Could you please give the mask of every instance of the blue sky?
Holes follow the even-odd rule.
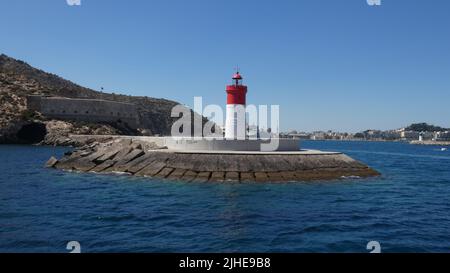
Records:
[[[225,105],[225,85],[230,82],[234,67],[239,66],[249,88],[248,102],[254,104],[280,104],[281,130],[333,130],[354,132],[366,129],[391,129],[422,121],[450,128],[450,0],[382,0],[382,6],[376,7],[367,6],[366,0],[177,0],[154,1],[150,0],[81,0],[82,6],[67,6],[66,0],[0,0],[0,52],[25,61],[35,66],[96,90],[103,86],[107,91],[172,99],[192,106],[194,96],[203,96],[205,103]]]

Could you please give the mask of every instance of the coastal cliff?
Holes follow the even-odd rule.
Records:
[[[0,143],[37,143],[55,145],[71,145],[76,144],[69,138],[69,134],[122,135],[169,135],[174,119],[170,117],[171,109],[180,103],[170,100],[145,97],[137,97],[96,91],[81,86],[57,76],[32,67],[26,63],[1,54],[0,59]],[[141,125],[138,129],[130,128],[118,122],[87,122],[72,120],[64,120],[47,117],[38,112],[27,109],[26,97],[30,95],[36,95],[71,98],[76,99],[93,99],[135,104]]]

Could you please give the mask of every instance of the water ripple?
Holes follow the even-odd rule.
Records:
[[[266,252],[366,252],[367,241],[378,240],[385,252],[449,252],[447,244],[450,240],[450,176],[449,154],[430,147],[414,146],[401,143],[307,142],[301,144],[305,148],[340,151],[368,164],[382,173],[381,177],[365,179],[276,184],[246,183],[238,184],[169,182],[145,178],[61,172],[42,168],[42,164],[52,155],[61,156],[66,148],[15,146],[0,146],[0,155],[7,159],[0,167],[2,174],[0,181],[0,252],[66,252],[65,245],[70,240],[79,240],[85,252]],[[23,154],[29,155],[29,159],[23,160]]]

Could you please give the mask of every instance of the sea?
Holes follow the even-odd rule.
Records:
[[[243,183],[239,184],[169,181],[132,177],[124,175],[107,175],[67,172],[42,167],[52,155],[59,157],[72,148],[10,145],[0,145],[0,252],[68,253],[75,241],[76,248],[83,253],[138,252],[288,252],[345,252],[368,253],[374,243],[380,252],[450,252],[450,151],[438,146],[417,146],[399,142],[317,141],[301,141],[301,148],[343,152],[379,171],[382,176],[368,179],[344,178],[339,180],[289,183]]]

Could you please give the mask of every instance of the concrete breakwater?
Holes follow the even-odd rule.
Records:
[[[338,179],[344,177],[367,177],[379,175],[378,172],[359,162],[341,153],[305,150],[293,152],[251,152],[223,151],[219,152],[195,151],[180,151],[170,150],[153,141],[128,138],[116,138],[118,139],[96,141],[67,153],[59,160],[53,157],[48,160],[46,167],[72,171],[106,173],[124,173],[137,176],[151,177],[170,180],[231,182],[248,181],[264,182],[303,181],[329,179]]]
[[[420,141],[416,140],[414,141],[410,141],[410,144],[417,145],[425,145],[442,146],[450,146],[450,141],[436,141],[430,140]]]

